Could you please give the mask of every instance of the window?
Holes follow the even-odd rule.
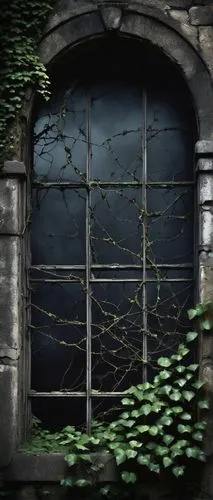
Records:
[[[158,357],[173,350],[188,327],[186,311],[193,301],[193,253],[194,187],[193,154],[195,135],[194,118],[189,97],[180,77],[160,55],[124,40],[113,47],[105,42],[100,45],[105,57],[93,42],[73,60],[60,65],[59,77],[55,83],[50,103],[40,105],[35,122],[32,228],[32,256],[31,279],[32,301],[32,411],[53,429],[69,424],[90,424],[91,419],[110,414],[110,409],[117,405],[123,393],[129,386],[152,378]],[[133,49],[135,57],[142,62],[136,68],[131,56]],[[145,53],[142,61],[141,52]]]

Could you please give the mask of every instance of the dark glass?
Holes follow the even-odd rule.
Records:
[[[31,321],[32,327],[31,331],[32,345],[32,388],[39,391],[66,390],[78,391],[85,390],[86,364],[86,316],[85,295],[83,287],[79,284],[55,283],[33,283],[32,288],[32,317]]]
[[[93,389],[104,391],[122,391],[128,388],[129,384],[140,383],[142,380],[142,375],[143,365],[142,361],[143,335],[142,298],[142,283],[106,283],[93,285],[92,302],[92,371]]]
[[[85,398],[74,398],[70,399],[66,398],[50,398],[46,399],[42,397],[43,398],[32,398],[32,415],[38,418],[42,421],[42,427],[47,429],[53,432],[58,431],[67,426],[76,426],[80,428],[80,430],[84,430],[85,423],[86,419],[86,405]]]
[[[69,189],[54,189],[33,189],[33,200],[32,223],[31,229],[32,237],[32,265],[45,264],[49,265],[54,264],[85,264],[85,191],[81,189],[77,190]]]
[[[141,195],[141,188],[132,189],[121,187],[113,190],[95,189],[91,195],[92,203],[90,219],[91,223],[91,246],[93,263],[104,264],[111,264],[115,263],[122,264],[141,264],[142,250],[141,206],[142,208]]]

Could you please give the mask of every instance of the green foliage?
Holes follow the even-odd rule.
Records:
[[[71,476],[64,479],[61,484],[65,486],[77,486],[81,487],[95,485],[97,481],[97,475],[103,466],[100,459],[96,455],[98,451],[109,455],[109,460],[114,456],[120,475],[120,480],[125,483],[132,484],[136,483],[141,475],[141,469],[145,467],[153,473],[160,474],[163,470],[171,472],[176,478],[183,477],[189,460],[205,461],[205,455],[202,446],[206,425],[205,419],[196,420],[196,408],[208,409],[208,403],[203,394],[203,382],[198,379],[199,364],[190,364],[191,343],[197,340],[198,335],[195,331],[187,333],[185,343],[179,345],[176,353],[168,357],[160,357],[157,362],[159,369],[152,383],[146,383],[131,387],[125,392],[125,396],[122,400],[124,411],[120,413],[118,419],[110,423],[93,421],[91,436],[69,425],[59,433],[51,434],[47,431],[40,431],[37,427],[39,423],[35,422],[34,438],[31,444],[31,453],[40,447],[40,452],[59,451],[65,454],[65,459],[71,470]],[[107,486],[102,489],[102,494],[107,496],[109,492]]]
[[[53,4],[52,0],[2,0],[0,12],[0,44],[1,48],[0,57],[0,93],[1,97],[0,102],[0,161],[2,162],[6,156],[10,157],[13,153],[15,141],[15,137],[11,131],[14,123],[21,109],[26,91],[29,87],[43,95],[46,100],[49,95],[49,79],[36,51],[41,31],[46,21]]]
[[[188,312],[188,316],[190,320],[197,319],[199,320],[199,323],[201,330],[208,331],[212,330],[213,326],[213,305],[211,300],[207,300],[203,302],[198,304],[194,309],[190,309]]]

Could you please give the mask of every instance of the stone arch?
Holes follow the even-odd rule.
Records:
[[[158,20],[157,15],[151,16],[151,13],[146,14],[139,12],[126,10],[122,13],[121,9],[116,7],[108,7],[97,10],[91,10],[74,17],[67,18],[61,22],[60,19],[52,25],[41,42],[39,50],[42,61],[48,67],[54,66],[54,62],[66,51],[70,50],[75,46],[85,42],[96,37],[101,37],[105,35],[107,31],[116,31],[118,36],[129,37],[148,42],[160,49],[169,60],[173,62],[182,74],[191,93],[193,100],[198,123],[199,140],[213,140],[213,88],[211,78],[208,70],[202,58],[189,41],[184,38],[181,32],[179,23],[167,20],[161,13]]]

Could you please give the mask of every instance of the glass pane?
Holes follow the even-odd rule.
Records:
[[[42,181],[80,181],[84,179],[85,175],[85,171],[87,150],[87,145],[85,125],[86,121],[85,117],[86,101],[85,91],[80,89],[71,88],[63,92],[62,91],[52,95],[50,102],[41,110],[35,125],[34,154],[34,170],[36,178]]]
[[[161,89],[157,90],[148,90],[147,123],[147,146],[148,168],[148,177],[149,181],[161,182],[168,181],[188,181],[193,180],[193,167],[192,169],[194,154],[194,132],[192,124],[191,110],[185,100],[185,96],[171,89]]]
[[[91,106],[91,131],[92,153],[92,175],[93,179],[98,179],[102,181],[114,181],[141,180],[142,172],[142,96],[140,87],[129,83],[127,87],[122,81],[114,82],[100,83],[92,89],[91,93],[92,97]]]
[[[85,426],[86,416],[86,407],[85,398],[61,398],[32,398],[32,415],[38,418],[42,421],[42,427],[47,429],[53,432],[60,430],[67,426],[76,426],[81,428]]]
[[[98,398],[93,398],[92,404],[93,412],[93,419],[96,420],[108,422],[111,422],[116,420],[124,409],[124,408],[121,403],[121,397],[106,397],[100,398],[102,397],[96,397]]]
[[[83,287],[77,284],[57,283],[45,284],[33,284],[32,297],[31,296],[32,308],[32,320],[31,318],[32,329],[31,335],[32,341],[32,388],[41,391],[64,390],[68,389],[74,391],[78,391],[85,390],[86,364],[85,345],[86,347],[86,318],[85,295]]]
[[[43,264],[83,264],[85,261],[85,191],[81,189],[77,190],[69,189],[59,190],[61,189],[33,189],[33,196],[32,227],[31,229],[32,241],[32,265]]]
[[[194,299],[194,289],[193,282],[167,283],[158,281],[158,284],[147,284],[147,301],[148,323],[148,352],[151,365],[161,356],[171,355],[171,354],[177,347],[179,343],[184,341],[185,335],[191,326],[187,314],[187,310],[192,306]]]
[[[147,222],[147,231],[148,259],[152,264],[159,263],[175,264],[188,263],[192,262],[193,256],[193,188],[185,187],[166,188],[162,189],[156,188],[149,188],[147,192],[147,209],[148,213]]]
[[[97,189],[93,191],[91,196],[92,201],[90,221],[91,219],[91,244],[93,263],[103,263],[108,264],[112,263],[127,264],[141,264],[142,231],[141,220],[141,188],[131,189],[122,187],[114,190],[109,190]]]
[[[143,361],[142,357],[143,341],[142,294],[142,287],[141,283],[106,283],[104,284],[98,284],[93,286],[92,302],[92,371],[93,389],[103,391],[122,391],[128,388],[128,386],[142,381]]]

